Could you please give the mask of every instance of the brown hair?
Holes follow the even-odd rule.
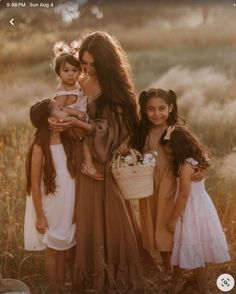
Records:
[[[126,55],[118,41],[105,32],[97,31],[86,35],[82,40],[82,41],[79,53],[81,64],[83,64],[83,53],[86,51],[92,55],[94,59],[94,65],[98,81],[101,88],[102,94],[96,101],[97,109],[96,116],[101,116],[105,108],[114,113],[115,118],[121,128],[121,123],[118,117],[118,110],[121,109],[122,115],[122,120],[128,131],[131,141],[133,140],[134,134],[137,129],[137,123],[138,121],[134,88],[131,77],[131,70]]]
[[[209,156],[209,152],[196,136],[191,133],[186,127],[180,126],[175,126],[174,130],[171,134],[169,139],[165,139],[167,129],[163,134],[160,141],[161,145],[169,147],[171,149],[173,158],[173,168],[175,175],[178,175],[179,170],[182,164],[184,164],[186,159],[192,158],[198,161],[198,166],[202,168],[207,168],[210,164]]]
[[[58,56],[55,57],[53,61],[53,67],[58,76],[60,76],[60,70],[61,66],[63,66],[66,62],[73,66],[74,66],[79,70],[81,70],[81,65],[79,61],[74,57],[74,55],[66,53],[63,53]]]
[[[31,162],[32,158],[33,148],[35,144],[39,145],[42,149],[44,157],[43,166],[43,177],[44,189],[45,195],[56,192],[56,182],[55,184],[56,173],[54,165],[50,148],[50,131],[48,127],[48,119],[51,114],[51,99],[43,99],[32,106],[30,110],[30,118],[33,125],[36,129],[33,135],[32,141],[28,150],[26,158],[26,190],[28,194],[30,194],[31,188]],[[67,160],[67,167],[72,177],[76,176],[75,175],[75,162],[74,158],[75,154],[73,141],[64,131],[61,136],[62,143],[66,154]]]
[[[137,149],[142,153],[143,149],[147,135],[152,125],[150,121],[148,119],[146,112],[146,106],[149,99],[153,97],[162,98],[169,107],[172,105],[172,110],[170,114],[169,115],[167,122],[168,125],[173,125],[177,123],[181,123],[184,124],[184,120],[179,116],[178,112],[177,101],[176,103],[177,98],[175,93],[172,89],[167,91],[160,88],[149,88],[148,90],[144,90],[140,92],[139,99],[140,110],[139,115],[140,119],[139,124],[139,128],[138,135],[136,138],[135,143]]]

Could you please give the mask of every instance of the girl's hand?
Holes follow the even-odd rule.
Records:
[[[192,181],[195,182],[199,182],[203,180],[206,176],[206,169],[204,169],[198,168],[198,170],[197,168],[191,178]]]
[[[169,232],[174,233],[176,225],[176,221],[171,219],[170,219],[167,224],[167,228]]]
[[[47,221],[45,216],[41,216],[43,217],[38,217],[36,221],[36,227],[37,231],[41,234],[45,234],[47,229],[48,229]]]
[[[119,155],[120,154],[122,155],[125,156],[129,153],[130,149],[127,144],[121,144],[118,148]]]

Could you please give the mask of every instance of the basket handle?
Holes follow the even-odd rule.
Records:
[[[132,157],[133,161],[133,172],[136,172],[136,169],[135,168],[137,164],[137,161],[135,153],[133,149],[130,149],[129,151]],[[120,173],[120,171],[121,163],[120,165],[121,154],[119,154],[117,159],[116,164],[117,172]]]

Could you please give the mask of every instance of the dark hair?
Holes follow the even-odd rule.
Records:
[[[83,55],[85,51],[92,55],[94,59],[94,65],[98,81],[101,88],[102,94],[96,101],[97,117],[101,116],[105,108],[112,112],[121,129],[121,121],[118,116],[119,108],[122,113],[122,122],[127,128],[131,140],[133,139],[135,131],[137,131],[137,126],[138,120],[134,87],[131,78],[131,70],[124,51],[118,41],[105,32],[98,31],[89,34],[82,39],[82,41],[79,53],[79,59],[83,65]]]
[[[210,164],[209,156],[209,152],[195,135],[192,134],[186,127],[180,126],[175,126],[174,130],[171,134],[169,139],[165,138],[167,130],[164,131],[160,140],[160,144],[163,146],[167,146],[171,150],[173,158],[173,168],[175,175],[178,175],[179,170],[182,164],[184,164],[185,160],[189,158],[192,158],[198,161],[198,166],[202,168],[207,168]]]
[[[34,104],[30,109],[30,118],[33,125],[36,129],[33,135],[32,141],[29,148],[26,158],[26,181],[27,179],[26,190],[28,194],[30,194],[31,188],[31,164],[33,149],[34,145],[39,145],[42,149],[44,157],[43,166],[43,175],[44,191],[46,195],[50,193],[55,193],[56,189],[56,182],[55,184],[56,173],[54,165],[50,148],[50,131],[48,127],[48,119],[51,114],[51,99],[44,99]],[[65,132],[61,134],[62,143],[67,157],[67,167],[72,177],[76,176],[75,175],[74,156],[75,156],[74,145],[71,138]]]
[[[168,125],[173,125],[177,123],[181,123],[184,124],[184,120],[178,115],[177,101],[176,103],[177,98],[175,92],[171,90],[166,91],[160,88],[149,88],[148,90],[144,90],[140,92],[139,99],[139,103],[140,107],[139,118],[140,116],[139,126],[138,137],[136,137],[135,142],[136,148],[142,153],[143,149],[148,132],[150,129],[152,125],[147,116],[146,111],[147,101],[148,103],[149,99],[153,97],[162,98],[170,108],[171,104],[172,106],[172,110],[170,114],[169,115],[167,122]]]
[[[65,64],[66,62],[73,66],[74,66],[79,70],[81,70],[81,65],[79,61],[74,57],[74,55],[66,53],[62,53],[54,58],[53,63],[53,67],[58,76],[60,76],[60,70],[61,66]]]

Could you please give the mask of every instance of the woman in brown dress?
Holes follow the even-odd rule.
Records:
[[[74,281],[77,291],[95,290],[95,293],[135,293],[141,289],[143,275],[142,271],[143,253],[139,229],[135,220],[134,211],[130,204],[125,202],[111,174],[110,167],[110,162],[113,152],[123,143],[132,142],[137,125],[137,118],[134,88],[131,80],[129,66],[124,52],[118,42],[105,32],[94,32],[85,37],[82,41],[80,52],[80,60],[88,77],[81,84],[85,94],[88,98],[88,114],[90,118],[89,123],[80,121],[75,118],[69,118],[67,122],[57,125],[66,128],[75,128],[86,132],[85,139],[90,149],[96,167],[104,176],[104,181],[97,181],[83,174],[79,174],[76,213],[77,238]],[[82,152],[78,154],[82,156]]]

